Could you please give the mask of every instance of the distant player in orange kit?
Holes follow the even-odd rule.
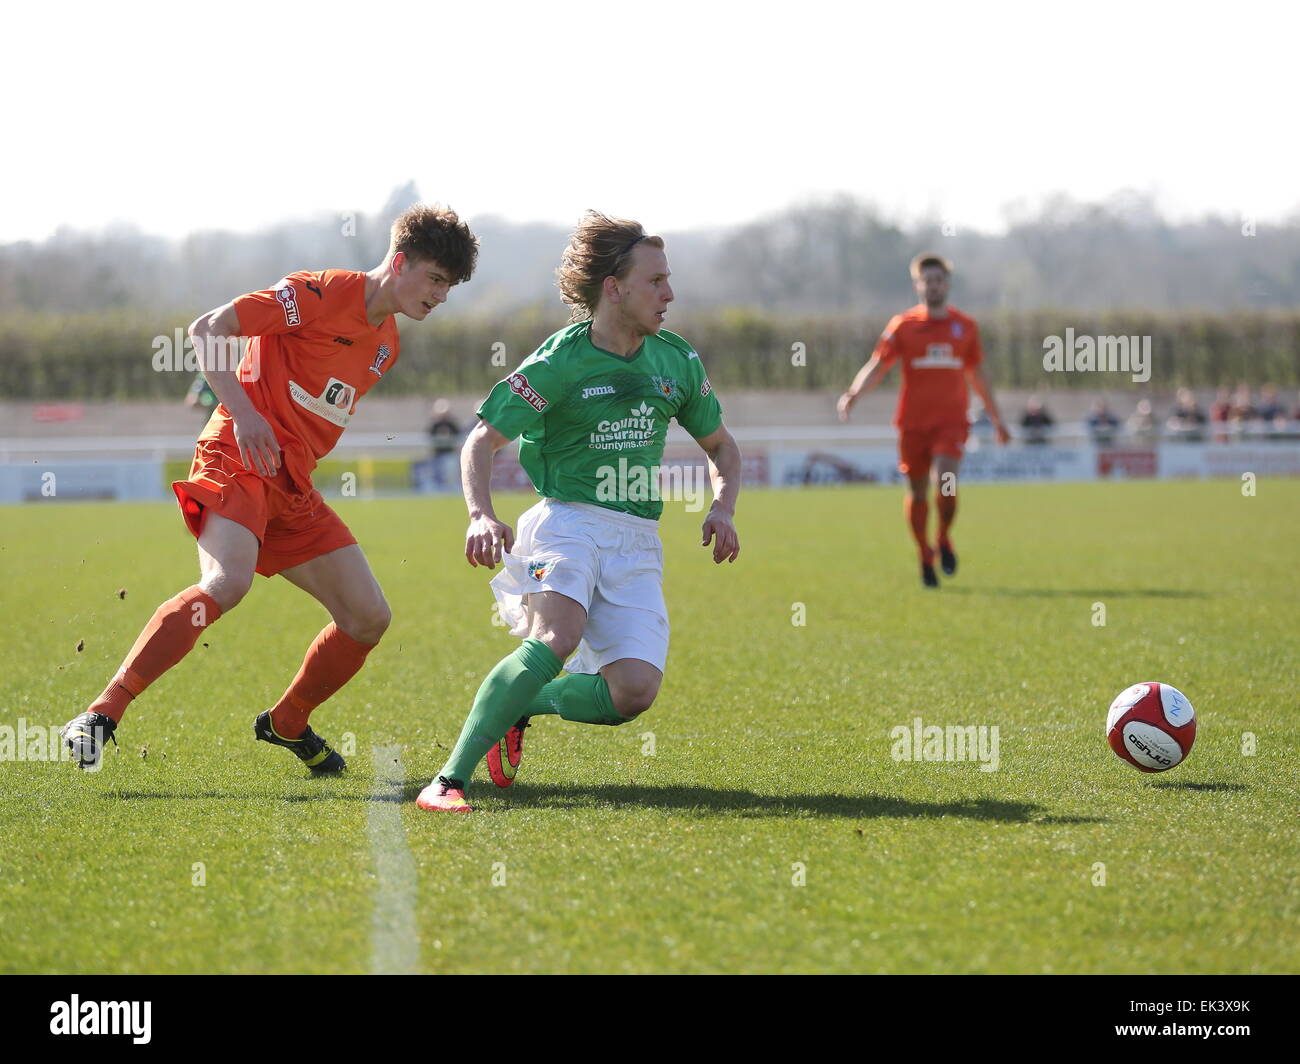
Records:
[[[187,526],[197,539],[201,579],[158,607],[106,689],[61,732],[81,768],[98,769],[105,741],[113,734],[129,703],[192,650],[203,630],[242,601],[256,574],[280,575],[320,601],[333,618],[308,649],[299,672],[277,704],[254,720],[255,738],[292,750],[314,775],[341,772],[345,761],[306,725],[309,714],[355,675],[388,626],[391,612],[366,559],[346,525],[313,487],[311,476],[318,460],[334,448],[360,399],[398,362],[399,336],[394,314],[422,320],[448,297],[449,288],[471,277],[477,257],[477,240],[452,211],[418,204],[404,212],[392,225],[390,247],[382,263],[367,273],[336,269],[291,273],[273,288],[244,295],[196,319],[189,331],[219,404],[199,438],[189,478],[172,484]],[[237,349],[238,337],[251,338],[238,368],[220,354]]]
[[[947,305],[952,266],[940,256],[926,253],[913,260],[910,271],[921,303],[891,319],[870,358],[838,401],[839,420],[846,421],[857,397],[876,386],[896,361],[902,364],[902,382],[894,422],[899,431],[899,469],[909,480],[904,512],[919,553],[923,586],[939,587],[934,568],[935,549],[928,540],[928,492],[932,469],[936,485],[935,502],[938,515],[937,544],[942,570],[951,577],[958,569],[950,534],[957,506],[957,476],[968,432],[968,383],[982,401],[994,426],[999,445],[1010,439],[981,366],[983,355],[975,319]]]

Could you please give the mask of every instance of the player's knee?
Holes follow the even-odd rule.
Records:
[[[254,574],[236,574],[226,570],[221,570],[205,576],[198,586],[217,603],[224,615],[238,605],[251,588]]]
[[[658,693],[658,683],[648,683],[621,688],[611,691],[611,697],[617,714],[625,721],[630,721],[646,711],[653,705]]]
[[[342,618],[335,618],[335,624],[353,639],[361,643],[376,644],[380,641],[391,623],[392,615],[387,601],[381,597],[375,602],[363,609],[352,611]]]
[[[530,638],[538,640],[548,647],[562,661],[567,660],[576,650],[581,639],[581,632],[575,632],[567,631],[559,626],[551,627],[535,619],[529,634]]]

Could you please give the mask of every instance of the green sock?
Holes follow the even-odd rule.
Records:
[[[451,755],[439,775],[468,784],[478,763],[520,717],[525,715],[529,705],[548,682],[560,672],[563,663],[543,642],[527,638],[514,652],[497,664],[484,680],[475,697],[471,710]]]
[[[551,681],[539,693],[525,711],[524,715],[532,716],[536,715],[557,714],[567,721],[614,726],[624,724],[627,719],[616,713],[606,680],[600,674],[571,674]]]

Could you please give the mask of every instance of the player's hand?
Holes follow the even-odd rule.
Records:
[[[467,531],[465,555],[471,567],[484,566],[493,570],[502,560],[502,554],[511,550],[515,541],[513,529],[493,517],[483,515],[471,521]]]
[[[720,509],[711,509],[702,526],[703,538],[702,545],[707,547],[712,539],[714,541],[713,556],[714,563],[721,563],[724,559],[734,563],[740,552],[738,535],[731,517]]]
[[[845,392],[839,398],[837,402],[837,413],[838,417],[841,422],[847,422],[855,399],[849,392]]]
[[[281,451],[273,430],[265,418],[254,410],[251,410],[235,419],[233,431],[240,454],[241,461],[245,468],[266,477],[274,477],[281,463]]]
[[[1000,422],[995,426],[995,437],[998,445],[1005,445],[1010,442],[1011,437],[1009,432],[1004,424]]]

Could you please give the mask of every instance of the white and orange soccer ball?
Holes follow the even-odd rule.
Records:
[[[1142,682],[1127,688],[1112,703],[1108,713],[1106,729],[1109,745],[1119,757],[1142,772],[1159,772],[1171,769],[1185,760],[1191,751],[1196,736],[1196,718],[1191,702],[1177,689],[1161,682]]]

